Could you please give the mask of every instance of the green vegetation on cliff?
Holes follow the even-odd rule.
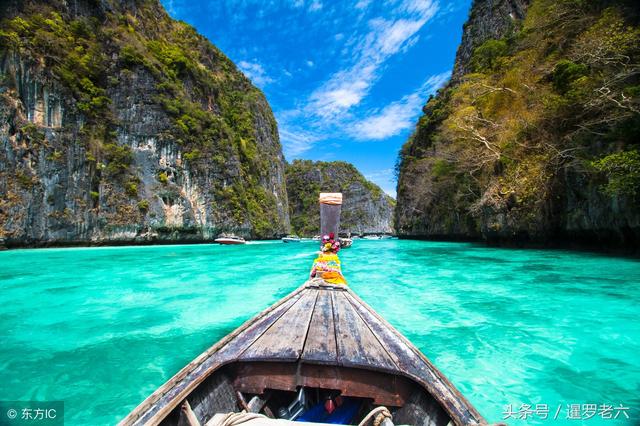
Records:
[[[392,229],[392,213],[395,201],[387,195],[376,185],[365,178],[352,164],[340,161],[328,162],[304,160],[295,160],[286,167],[286,180],[290,211],[291,225],[294,232],[306,236],[312,236],[318,233],[320,221],[318,203],[318,196],[320,192],[342,192],[344,201],[341,217],[341,232],[364,233],[390,233]]]
[[[288,225],[283,177],[284,167],[275,120],[264,97],[235,66],[231,61],[187,24],[171,19],[156,0],[142,0],[128,4],[108,0],[98,4],[79,0],[72,8],[62,1],[26,1],[7,8],[0,22],[0,59],[13,58],[25,68],[15,72],[5,69],[0,84],[7,89],[1,93],[7,119],[16,121],[16,137],[34,148],[52,149],[56,141],[44,139],[39,127],[58,126],[58,154],[63,161],[67,152],[76,152],[72,144],[84,148],[92,183],[85,193],[86,202],[102,207],[99,213],[108,224],[144,226],[145,220],[165,226],[157,217],[160,207],[152,208],[145,196],[160,190],[180,195],[183,179],[159,165],[153,174],[160,180],[160,187],[142,191],[144,179],[136,162],[132,142],[152,137],[158,145],[174,145],[180,154],[178,166],[191,176],[190,180],[200,179],[209,212],[206,226],[233,229],[255,237],[266,237],[285,232]],[[37,123],[37,117],[21,116],[15,101],[23,101],[25,111],[32,107],[22,83],[25,79],[46,87],[62,98],[62,123]],[[0,224],[0,235],[13,232]],[[177,202],[177,196],[163,197],[166,202]],[[279,194],[275,196],[273,185],[278,180]]]
[[[399,233],[407,235],[449,235],[503,239],[544,240],[574,236],[630,242],[640,237],[639,216],[640,158],[638,154],[640,139],[640,30],[637,4],[623,1],[533,0],[523,22],[512,26],[504,38],[486,40],[475,47],[468,68],[473,70],[441,90],[427,102],[414,134],[402,149],[398,165],[399,177],[396,225]]]

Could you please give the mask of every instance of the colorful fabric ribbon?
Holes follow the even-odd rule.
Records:
[[[341,265],[337,254],[330,252],[321,252],[314,261],[311,273],[311,277],[320,277],[325,281],[332,284],[347,284],[347,283],[341,272]]]

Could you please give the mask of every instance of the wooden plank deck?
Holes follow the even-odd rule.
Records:
[[[422,385],[453,414],[464,424],[477,424],[482,417],[466,401],[449,381],[407,340],[345,286],[323,284],[323,280],[311,280],[283,299],[247,322],[186,366],[140,405],[122,424],[143,424],[172,409],[214,371],[222,366],[236,361],[300,363],[310,365],[330,365],[371,370],[407,377]]]
[[[304,349],[301,359],[308,362],[334,365],[337,364],[337,345],[336,341],[332,298],[330,292],[324,291],[318,291],[318,296],[312,318],[310,324]]]
[[[383,345],[375,336],[350,303],[347,292],[332,294],[334,310],[335,336],[338,347],[338,361],[340,365],[351,367],[361,367],[394,372],[398,372],[398,367],[391,359]]]
[[[307,333],[318,295],[318,291],[308,291],[295,301],[284,314],[242,353],[239,360],[246,361],[294,361],[298,360],[303,351],[307,338]]]
[[[305,288],[300,297],[296,298],[275,321],[263,320],[264,330],[255,340],[243,342],[241,336],[230,344],[243,348],[237,359],[243,361],[298,361],[364,368],[399,373],[400,369],[388,351],[361,316],[347,290],[336,286],[317,286]]]

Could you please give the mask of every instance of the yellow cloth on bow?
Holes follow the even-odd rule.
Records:
[[[310,276],[320,277],[325,281],[332,284],[348,284],[342,275],[340,261],[336,253],[323,253],[322,251],[314,261]]]

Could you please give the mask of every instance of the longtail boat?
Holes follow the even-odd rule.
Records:
[[[446,426],[451,425],[483,425],[487,422],[443,374],[414,346],[354,293],[347,285],[329,283],[321,273],[307,281],[293,292],[242,325],[196,358],[158,389],[121,421],[120,425],[264,425],[325,424]],[[341,199],[341,194],[321,194],[321,228],[323,236],[333,230],[337,236]]]

